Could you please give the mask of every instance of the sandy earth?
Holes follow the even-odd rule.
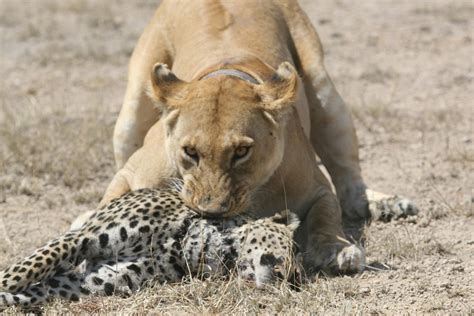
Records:
[[[159,288],[128,299],[88,301],[73,305],[56,303],[46,307],[46,311],[92,312],[109,311],[268,312],[366,313],[397,314],[401,312],[440,313],[454,312],[472,314],[474,297],[474,220],[472,207],[474,196],[474,116],[473,55],[474,6],[471,0],[445,1],[441,0],[315,1],[301,1],[319,32],[325,47],[327,68],[340,92],[352,109],[360,140],[362,165],[366,181],[372,188],[411,197],[422,210],[418,217],[387,224],[375,223],[367,231],[370,270],[353,277],[321,278],[299,292],[264,292],[246,288],[232,293],[214,289],[230,289],[221,284],[184,285]],[[0,268],[4,268],[46,241],[64,231],[78,214],[95,206],[114,172],[111,144],[112,128],[119,110],[126,82],[127,62],[138,37],[157,4],[152,1],[34,0],[0,0]]]

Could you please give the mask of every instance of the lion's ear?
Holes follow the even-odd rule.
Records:
[[[158,63],[153,66],[151,74],[152,91],[149,94],[152,99],[156,102],[158,107],[162,110],[170,110],[170,108],[176,108],[180,102],[179,101],[185,98],[187,89],[186,88],[188,84],[180,79],[170,70],[166,64]]]
[[[297,87],[298,77],[297,72],[291,64],[287,62],[282,62],[272,77],[261,85],[255,86],[261,98],[263,109],[278,117],[282,116],[290,111],[292,106],[296,99],[298,85]]]

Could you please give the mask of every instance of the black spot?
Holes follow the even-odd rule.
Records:
[[[38,268],[40,268],[44,265],[40,262],[38,262],[34,264],[33,267]]]
[[[96,285],[101,285],[103,284],[103,280],[101,278],[97,277],[93,277],[92,280],[93,284]]]
[[[62,290],[60,290],[59,293],[60,296],[64,298],[68,298],[68,293],[66,291]]]
[[[70,296],[70,300],[75,302],[79,301],[79,297],[75,294],[73,294]]]
[[[142,245],[138,245],[132,250],[134,253],[138,253],[142,251],[143,250],[143,246]]]
[[[128,274],[124,274],[122,277],[125,282],[126,282],[128,287],[130,288],[128,289],[133,289],[133,284],[132,280]]]
[[[91,293],[88,289],[81,287],[80,288],[80,292],[85,295],[89,295]]]
[[[54,288],[60,287],[59,286],[60,284],[58,280],[54,279],[49,279],[47,282],[48,285]]]
[[[183,249],[182,248],[181,243],[177,241],[176,241],[172,244],[172,248],[179,250]],[[177,256],[179,255],[177,254],[176,254]]]
[[[177,263],[173,264],[173,267],[177,274],[178,274],[178,278],[182,278],[185,274],[185,272],[183,268],[177,264],[175,264]]]
[[[138,224],[139,222],[136,220],[132,221],[130,223],[130,228],[135,228]]]
[[[62,287],[67,290],[71,290],[71,288],[68,284],[64,284]]]
[[[155,272],[153,267],[148,267],[147,269],[147,273],[148,273],[152,275],[154,275]]]
[[[110,296],[114,294],[114,292],[115,288],[113,284],[109,283],[105,283],[104,286],[104,291],[107,296]]]
[[[21,277],[17,275],[18,276],[16,276],[12,279],[17,282],[21,280]]]
[[[275,256],[271,254],[264,254],[261,256],[260,263],[262,265],[269,265],[274,266],[277,262],[277,260]]]
[[[120,219],[124,219],[128,217],[129,215],[129,213],[127,212],[123,214],[120,216]]]
[[[19,271],[19,273],[23,273],[26,272],[27,269],[24,267],[22,267]]]
[[[138,265],[132,264],[128,266],[127,265],[127,269],[128,269],[134,272],[138,275],[142,274],[141,273],[141,271],[140,267],[136,266]]]
[[[249,242],[252,244],[256,243],[257,242],[256,238],[254,238]]]
[[[29,270],[27,274],[27,278],[30,279],[33,274],[33,270]]]
[[[75,275],[69,275],[69,280],[72,282],[77,282],[79,280],[77,276]]]
[[[47,264],[50,265],[54,262],[52,260],[51,258],[47,258],[46,261]]]
[[[128,237],[127,230],[123,227],[121,227],[120,232],[120,237],[122,242],[125,242],[126,241]]]
[[[144,208],[138,208],[136,212],[138,213],[147,214],[149,210]],[[149,207],[152,205],[148,203],[147,202],[148,206]]]
[[[113,222],[112,222],[108,224],[106,228],[106,230],[108,230],[113,228],[119,225],[117,224],[119,223]]]
[[[139,232],[142,233],[149,233],[150,231],[150,227],[148,226],[142,226],[139,228]]]
[[[108,245],[109,239],[109,238],[108,234],[101,234],[100,236],[99,234],[99,239],[100,245],[103,249],[104,248]]]

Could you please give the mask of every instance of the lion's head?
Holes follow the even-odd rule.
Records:
[[[166,133],[166,150],[184,182],[181,195],[186,204],[203,214],[229,216],[244,212],[248,207],[253,193],[269,180],[282,161],[284,150],[286,121],[293,112],[292,106],[297,92],[297,73],[289,63],[283,63],[268,81],[256,85],[232,76],[218,76],[202,80],[196,80],[188,83],[179,79],[163,64],[155,64],[152,73],[152,88],[151,95],[164,114]]]

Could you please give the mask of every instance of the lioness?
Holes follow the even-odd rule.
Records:
[[[130,62],[128,85],[124,103],[114,131],[115,160],[119,170],[106,191],[102,204],[133,189],[166,187],[170,180],[179,179],[182,198],[192,208],[204,214],[230,216],[250,209],[260,216],[268,216],[282,209],[289,209],[297,213],[302,222],[295,238],[302,250],[305,266],[310,270],[333,268],[341,272],[361,271],[364,265],[364,249],[349,243],[348,239],[358,240],[364,223],[372,217],[368,207],[366,187],[361,176],[356,135],[349,111],[334,87],[323,65],[323,50],[317,34],[306,15],[294,0],[257,1],[251,0],[228,1],[222,0],[182,1],[164,0],[138,42]],[[377,200],[388,201],[406,213],[415,210],[411,203],[403,203],[384,195],[378,195]],[[318,166],[315,151],[331,175],[339,201]]]

